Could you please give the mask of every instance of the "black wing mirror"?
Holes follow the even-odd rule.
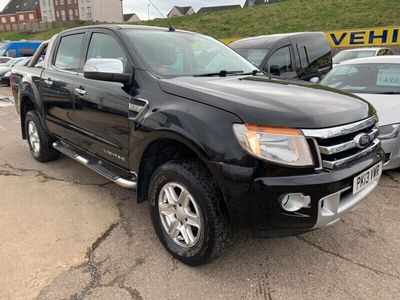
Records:
[[[272,75],[280,76],[281,75],[281,71],[279,66],[277,65],[274,65],[270,66],[269,74],[270,73]]]
[[[92,58],[87,61],[83,69],[84,77],[90,79],[102,81],[117,82],[125,84],[130,84],[132,79],[132,74],[124,74],[124,67],[122,61],[118,59],[98,58]]]

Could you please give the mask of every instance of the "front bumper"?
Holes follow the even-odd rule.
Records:
[[[398,137],[398,138],[386,140],[381,140],[382,145],[382,149],[385,151],[386,155],[386,159],[384,165],[384,170],[392,170],[390,169],[400,168],[400,137]]]
[[[370,194],[377,186],[380,178],[370,182],[363,190],[354,195],[352,193],[352,186],[327,196],[319,200],[318,205],[318,211],[316,223],[314,226],[315,229],[324,227],[329,226],[339,221],[341,217],[356,208],[360,201]]]
[[[261,177],[254,180],[249,197],[240,201],[239,209],[242,221],[249,227],[256,230],[270,231],[291,232],[296,233],[315,229],[330,225],[336,222],[344,215],[355,208],[367,195],[371,193],[378,184],[378,180],[372,182],[360,192],[354,195],[352,194],[353,182],[354,178],[369,168],[383,160],[384,152],[380,151],[366,157],[354,164],[350,166],[336,170],[326,171],[324,170],[317,174],[295,176],[275,177]],[[282,209],[280,200],[286,193],[301,193],[311,198],[310,207],[299,209],[301,210],[291,213]]]

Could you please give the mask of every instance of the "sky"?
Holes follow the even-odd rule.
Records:
[[[196,12],[200,8],[206,6],[212,6],[227,5],[238,4],[243,5],[246,0],[172,0],[174,1],[166,0],[151,0],[159,9],[162,13],[166,16],[173,6],[192,6]],[[148,16],[148,0],[123,0],[124,6],[124,13],[136,13],[141,20],[147,20]],[[150,6],[150,19],[161,17],[154,7]],[[0,0],[0,10],[2,10],[9,0]]]

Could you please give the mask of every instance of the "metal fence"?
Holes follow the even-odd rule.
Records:
[[[28,22],[13,24],[1,24],[0,27],[1,32],[22,32],[27,33],[45,31],[53,28],[54,26],[53,22],[49,22],[31,21],[33,22]]]
[[[69,28],[75,27],[81,25],[90,25],[101,24],[101,22],[95,21],[82,21],[77,20],[73,21],[63,21],[47,22],[35,21],[23,23],[11,24],[0,24],[0,32],[14,32],[31,33],[35,33],[39,32],[46,31],[53,28]]]

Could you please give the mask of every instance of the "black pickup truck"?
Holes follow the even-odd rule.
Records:
[[[139,202],[148,200],[150,215],[157,236],[168,251],[186,264],[197,265],[209,262],[222,253],[231,238],[233,224],[241,224],[267,235],[300,233],[333,224],[353,208],[376,187],[381,174],[382,158],[375,111],[367,102],[344,92],[304,82],[284,81],[264,75],[249,62],[228,47],[209,37],[184,31],[153,27],[112,25],[83,27],[62,32],[41,46],[28,66],[14,68],[12,78],[12,87],[21,122],[22,137],[27,140],[33,157],[42,162],[56,159],[61,152],[125,188],[134,189]],[[44,57],[44,62],[37,64],[39,57]]]

